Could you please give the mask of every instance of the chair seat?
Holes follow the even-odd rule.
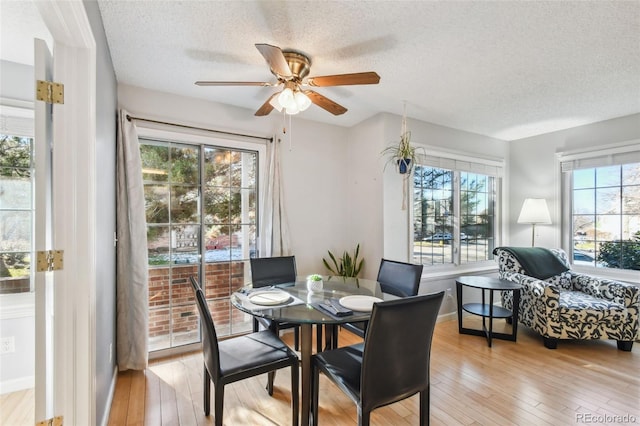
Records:
[[[364,342],[358,344],[316,354],[315,359],[316,364],[325,375],[332,377],[334,382],[354,401],[360,400],[361,370],[364,346]]]
[[[237,337],[231,339],[219,341],[220,365],[222,376],[231,376],[238,373],[245,373],[249,370],[260,368],[266,371],[273,369],[273,367],[268,365],[287,360],[290,358],[296,358],[295,353],[271,331],[268,330]]]
[[[627,309],[622,305],[609,300],[595,297],[579,291],[561,291],[560,294],[559,304],[561,320],[568,323],[618,323],[627,315]]]

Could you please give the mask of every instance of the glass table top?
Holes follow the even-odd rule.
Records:
[[[320,303],[324,303],[331,299],[339,299],[346,296],[355,295],[373,296],[382,299],[382,292],[377,281],[368,279],[325,276],[323,280],[323,288],[314,292],[307,290],[306,277],[298,277],[295,283],[280,284],[273,287],[266,287],[255,289],[250,284],[243,287],[232,294],[231,301],[234,306],[242,311],[258,317],[262,317],[282,322],[322,324],[331,324],[369,320],[370,312],[353,311],[353,314],[339,317],[327,313],[316,307]],[[288,303],[274,306],[264,306],[251,303],[249,298],[252,293],[267,289],[277,289],[288,293],[291,297]]]

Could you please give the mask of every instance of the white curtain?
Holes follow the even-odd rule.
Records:
[[[284,204],[280,165],[280,140],[276,138],[273,142],[267,143],[267,158],[266,183],[264,191],[264,207],[262,213],[260,240],[261,257],[282,256],[286,256],[291,254],[288,224]]]
[[[146,369],[148,362],[148,263],[146,229],[145,202],[139,146],[135,125],[127,119],[127,112],[123,109],[119,112],[117,148],[117,296],[117,361],[120,372],[128,369],[141,370]]]

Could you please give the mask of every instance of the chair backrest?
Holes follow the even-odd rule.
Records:
[[[197,307],[200,315],[200,320],[202,328],[202,345],[205,366],[215,384],[220,376],[220,367],[218,341],[213,320],[208,307],[204,293],[195,278],[191,275],[190,279],[195,295]]]
[[[377,279],[381,286],[381,290],[386,293],[401,297],[416,296],[418,292],[423,266],[422,264],[413,264],[390,260],[382,258]]]
[[[406,398],[420,391],[428,389],[431,342],[438,314],[444,295],[444,291],[437,293],[403,298],[374,304],[371,317],[365,338],[361,380],[361,401],[363,409],[371,410]]]
[[[250,258],[250,263],[253,287],[255,288],[287,283],[295,283],[296,279],[296,269],[295,256],[285,256],[281,257]]]

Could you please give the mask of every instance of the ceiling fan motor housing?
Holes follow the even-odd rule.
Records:
[[[310,71],[311,63],[310,59],[306,56],[300,53],[293,51],[283,51],[283,54],[286,60],[293,75],[293,79],[300,82],[308,75]],[[279,78],[283,78],[279,76],[274,72],[274,74]]]

